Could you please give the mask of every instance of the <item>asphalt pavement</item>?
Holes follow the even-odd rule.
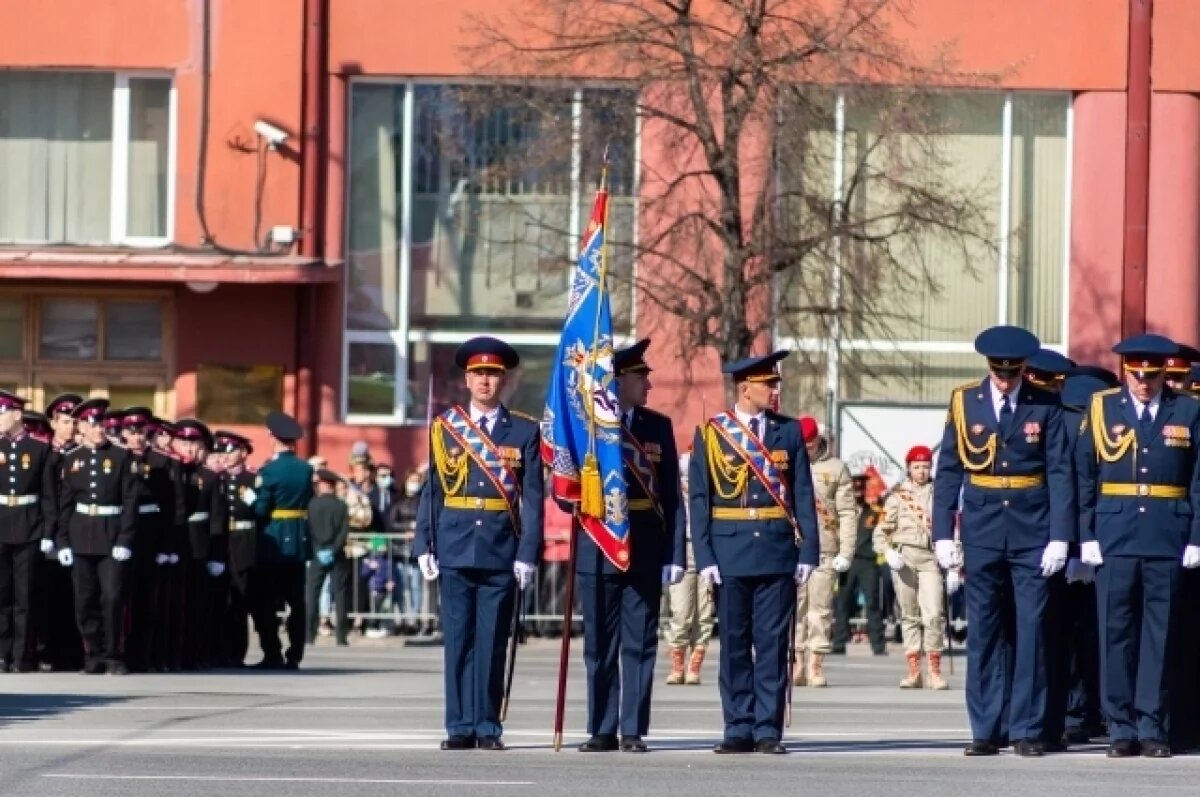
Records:
[[[875,658],[856,645],[847,656],[830,657],[828,689],[797,688],[793,721],[786,735],[789,756],[715,756],[710,748],[722,736],[715,656],[707,662],[702,686],[664,687],[666,648],[660,655],[649,754],[581,754],[573,748],[586,737],[581,640],[573,641],[565,749],[556,754],[551,746],[558,643],[538,639],[521,648],[504,752],[442,752],[441,649],[362,640],[348,649],[321,644],[310,650],[300,673],[217,671],[200,674],[107,676],[71,674],[8,674],[0,676],[0,795],[122,795],[310,796],[408,794],[451,795],[769,795],[780,794],[941,796],[1043,793],[1053,797],[1199,793],[1200,758],[1108,761],[1101,745],[1031,761],[1006,754],[991,759],[966,759],[960,752],[969,735],[961,690],[965,661],[959,657],[949,691],[902,691],[896,686],[904,668],[901,652]]]

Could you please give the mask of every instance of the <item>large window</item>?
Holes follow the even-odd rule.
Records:
[[[170,77],[124,73],[0,70],[0,211],[0,242],[42,244],[46,243],[160,245],[172,238],[173,143],[174,93]]]
[[[971,196],[989,234],[984,241],[932,232],[899,240],[890,254],[912,269],[865,271],[852,241],[836,251],[831,264],[806,273],[782,289],[796,294],[796,306],[827,305],[838,299],[840,325],[801,314],[780,325],[779,344],[822,356],[831,366],[815,378],[838,400],[882,399],[906,402],[943,402],[950,388],[980,374],[979,359],[973,355],[973,339],[981,329],[994,324],[1016,324],[1029,328],[1048,346],[1065,349],[1068,318],[1065,297],[1069,258],[1070,98],[1068,94],[949,92],[924,100],[931,121],[920,142],[903,140],[904,133],[882,127],[886,114],[850,95],[813,95],[828,104],[827,123],[811,131],[804,166],[780,164],[780,180],[815,179],[831,197],[846,196],[850,179],[858,179],[846,214],[888,219],[892,179],[905,179],[887,159],[899,152],[929,152],[936,183],[956,195]],[[907,168],[919,163],[917,158],[901,159]]]
[[[146,405],[161,413],[170,413],[170,307],[167,295],[155,292],[102,293],[14,290],[0,292],[0,384],[13,385],[40,410],[51,397],[64,392],[109,398],[115,406]]]
[[[375,422],[424,420],[431,362],[436,393],[455,379],[444,367],[459,342],[481,332],[502,336],[521,350],[524,366],[516,377],[511,406],[540,414],[549,362],[562,323],[574,256],[589,215],[606,146],[609,154],[609,232],[614,316],[619,331],[630,328],[636,170],[636,102],[631,93],[619,90],[504,86],[355,83],[351,92],[349,194],[349,283],[347,291],[344,410],[351,419]],[[446,387],[446,400],[458,400],[453,387]]]

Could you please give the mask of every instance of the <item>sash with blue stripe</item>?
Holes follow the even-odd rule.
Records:
[[[732,412],[722,412],[710,419],[709,424],[714,430],[739,457],[743,459],[777,505],[784,510],[798,540],[801,540],[799,527],[791,508],[786,498],[786,487],[779,469],[774,463],[764,443],[743,424],[737,418]]]
[[[634,476],[651,502],[656,513],[661,517],[663,516],[653,464],[641,444],[627,427],[623,425],[622,430],[622,448],[626,467]]]
[[[515,529],[519,532],[520,528],[517,516],[517,507],[520,499],[519,482],[515,471],[506,465],[499,451],[494,444],[471,420],[469,414],[460,406],[456,405],[442,414],[443,427],[447,432],[470,456],[487,475],[506,503]]]

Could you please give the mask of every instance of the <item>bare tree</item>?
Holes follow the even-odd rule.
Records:
[[[957,72],[943,53],[917,56],[895,30],[906,23],[906,0],[518,0],[517,13],[474,18],[471,55],[481,73],[569,82],[582,76],[627,88],[612,100],[637,103],[643,151],[637,240],[624,241],[639,268],[623,271],[639,297],[675,322],[685,363],[700,348],[711,348],[724,360],[743,356],[773,333],[830,340],[846,334],[887,340],[922,323],[919,304],[903,297],[939,291],[930,260],[956,259],[964,274],[993,249],[995,233],[985,200],[996,187],[962,178],[942,143],[964,114],[946,112],[947,96],[936,87],[988,84],[990,78]],[[543,146],[522,156],[561,161]]]

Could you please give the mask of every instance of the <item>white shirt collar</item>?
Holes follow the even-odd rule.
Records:
[[[472,421],[478,426],[484,418],[487,420],[489,430],[494,429],[494,422],[499,413],[499,406],[486,412],[471,404],[470,410]]]
[[[1148,404],[1151,417],[1152,420],[1156,418],[1161,402],[1163,391],[1160,390],[1157,395],[1151,398]],[[1129,395],[1134,407],[1135,414],[1140,420],[1143,409],[1146,405],[1141,402],[1130,393]]]
[[[1002,401],[1004,394],[1000,393],[994,383],[990,378],[988,380],[989,390],[992,400],[995,417],[999,419]],[[1015,388],[1007,394],[1011,411],[1015,411],[1018,405],[1018,399],[1021,387],[1019,382]]]
[[[735,406],[734,411],[738,420],[749,428],[752,420],[757,421],[758,434],[762,435],[765,428],[765,412],[760,411],[759,413],[751,415],[743,412]]]

